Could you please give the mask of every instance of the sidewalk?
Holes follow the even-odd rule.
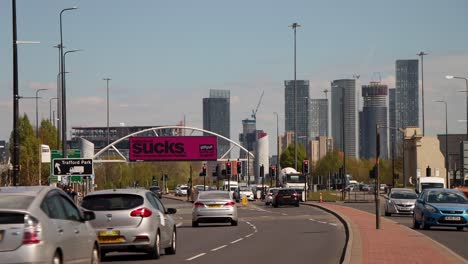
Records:
[[[375,215],[352,208],[334,204],[311,202],[307,202],[307,204],[327,209],[336,213],[346,221],[349,228],[349,237],[348,246],[344,263],[396,263],[400,264],[405,263],[468,263],[467,261],[449,249],[439,243],[420,233],[382,217],[381,216],[380,229],[376,230],[375,219]]]

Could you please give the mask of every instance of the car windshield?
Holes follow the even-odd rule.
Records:
[[[151,187],[150,190],[150,191],[154,191],[152,192],[157,191],[161,190],[162,189],[158,186],[155,187]]]
[[[416,193],[408,192],[395,192],[391,194],[390,198],[395,199],[417,199],[417,195]]]
[[[181,190],[187,190],[189,188],[187,187],[180,187]]]
[[[10,194],[0,195],[0,209],[19,209],[26,210],[35,198],[33,196],[25,195]]]
[[[444,188],[444,187],[443,183],[421,183],[422,190],[432,188]]]
[[[240,191],[251,191],[248,187],[244,186],[240,186],[242,187],[239,187]]]
[[[446,203],[463,204],[468,203],[468,200],[461,194],[456,193],[452,192],[430,192],[427,198],[427,202],[430,203]]]
[[[143,204],[144,198],[138,195],[128,194],[104,194],[102,195],[92,195],[84,197],[83,201],[81,205],[83,208],[94,211],[103,211],[122,210],[126,210],[134,208]]]
[[[203,192],[199,194],[198,199],[203,200],[215,200],[219,199],[223,200],[227,200],[231,199],[229,193],[227,192]]]
[[[291,175],[287,175],[287,182],[292,183],[304,183],[305,181],[305,177],[304,175],[294,174],[289,174]]]

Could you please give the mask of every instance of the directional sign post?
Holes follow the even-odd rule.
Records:
[[[93,163],[92,159],[53,159],[53,176],[75,175],[88,176],[92,175],[93,171]]]

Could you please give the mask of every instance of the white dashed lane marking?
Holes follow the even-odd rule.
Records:
[[[226,245],[222,245],[224,246],[221,246],[211,250],[212,252],[213,250],[213,252],[223,248],[228,246]]]
[[[241,239],[238,239],[229,243],[233,244],[239,242],[243,240],[243,238],[239,238]]]
[[[202,256],[206,254],[207,253],[202,253],[200,254],[195,256],[185,260],[190,261],[197,258]]]

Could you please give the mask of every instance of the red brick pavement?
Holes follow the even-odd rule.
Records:
[[[399,264],[406,263],[468,263],[468,262],[444,246],[436,242],[422,234],[409,228],[388,220],[382,217],[379,231],[376,229],[375,220],[375,215],[352,208],[334,204],[320,203],[313,203],[335,212],[346,219],[350,226],[350,231],[353,238],[351,243],[349,263],[395,263]]]

